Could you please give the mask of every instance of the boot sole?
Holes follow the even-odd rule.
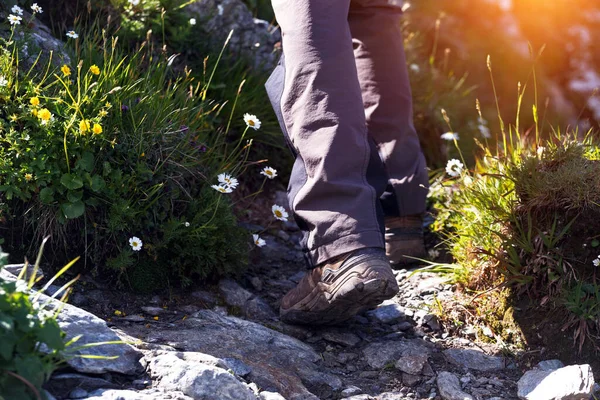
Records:
[[[339,324],[348,320],[357,314],[375,307],[385,300],[392,298],[398,293],[399,289],[395,278],[388,262],[380,259],[371,260],[355,263],[339,271],[330,282],[321,282],[303,299],[287,310],[280,309],[280,316],[282,321],[293,324],[329,325]]]

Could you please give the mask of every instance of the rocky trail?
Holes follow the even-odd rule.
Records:
[[[291,223],[286,229],[265,237],[268,245],[257,250],[248,272],[238,280],[224,279],[216,285],[187,293],[172,293],[162,296],[139,296],[82,282],[61,314],[61,326],[69,336],[84,335],[78,344],[124,339],[128,344],[99,346],[81,350],[81,353],[120,357],[112,360],[71,358],[66,367],[55,373],[46,389],[56,399],[144,400],[149,399],[349,399],[353,400],[430,399],[468,400],[531,399],[588,399],[595,389],[591,368],[586,365],[564,367],[559,360],[547,360],[531,369],[524,360],[505,354],[499,346],[476,344],[468,334],[455,337],[446,331],[431,308],[435,301],[452,295],[455,289],[439,275],[401,270],[395,272],[401,289],[399,295],[376,308],[358,316],[343,326],[319,328],[286,325],[278,320],[277,311],[280,298],[302,278],[304,266],[298,247],[299,234]],[[4,279],[11,279],[10,272],[17,273],[18,265],[1,272]]]

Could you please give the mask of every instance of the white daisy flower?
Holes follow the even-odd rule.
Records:
[[[219,185],[212,185],[211,187],[221,193],[230,193],[234,190],[231,189],[231,187],[221,184]]]
[[[14,14],[21,16],[23,15],[23,9],[17,5],[15,5],[11,8],[11,12]]]
[[[128,0],[128,1],[131,5],[135,6],[139,5],[140,1],[141,0]]]
[[[410,68],[413,72],[418,73],[420,72],[420,68],[419,65],[413,63],[413,64],[410,65]]]
[[[129,243],[132,248],[133,251],[139,251],[141,250],[143,245],[142,240],[135,236],[129,239]]]
[[[463,163],[456,159],[453,159],[448,161],[446,168],[446,172],[452,177],[456,177],[460,175],[464,167]]]
[[[449,141],[459,140],[459,136],[457,133],[451,132],[446,132],[440,136],[441,138],[441,139]]]
[[[224,9],[222,5],[220,3],[218,6],[217,4],[218,14],[219,15],[221,15],[219,16],[223,15]]]
[[[190,223],[189,222],[185,222],[184,225],[185,227],[189,227],[190,225]]]
[[[19,25],[22,18],[19,16],[15,16],[17,15],[10,14],[8,17],[8,19],[11,25]]]
[[[8,81],[4,76],[0,76],[0,87],[4,87],[8,85]]]
[[[40,7],[37,3],[33,3],[31,7],[32,11],[35,13],[43,13],[42,7]]]
[[[430,260],[435,260],[439,257],[440,253],[437,249],[436,249],[433,248],[428,251],[428,255]]]
[[[594,259],[592,263],[593,263],[593,265],[597,267],[600,266],[600,260],[599,258],[595,258],[597,259]]]
[[[189,23],[189,24],[193,26],[196,25],[197,21],[195,18],[190,18]]]
[[[271,167],[265,167],[261,172],[261,174],[269,178],[270,179],[274,179],[277,175],[277,171]]]
[[[272,212],[275,218],[282,221],[287,221],[289,216],[286,210],[281,206],[277,205],[273,205],[272,208]]]
[[[232,189],[235,189],[238,185],[239,183],[237,179],[233,177],[230,174],[222,173],[218,175],[218,179],[219,183]]]
[[[244,120],[248,127],[255,129],[253,130],[257,130],[259,129],[261,125],[261,121],[254,115],[252,115],[248,113],[244,114]]]
[[[258,247],[262,247],[266,245],[265,239],[264,241],[258,234],[253,234],[253,238],[254,244]]]
[[[74,31],[72,30],[67,32],[66,36],[73,39],[76,39],[80,36]]]

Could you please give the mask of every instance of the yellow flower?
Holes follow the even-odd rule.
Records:
[[[116,316],[122,316],[123,314],[123,312],[119,310],[115,310],[114,313]]]
[[[93,133],[97,135],[97,134],[101,134],[103,130],[100,124],[95,123],[92,129]]]
[[[100,70],[98,66],[94,64],[94,65],[91,66],[89,70],[90,70],[91,73],[95,75],[99,75],[100,74]]]
[[[157,320],[158,322],[159,318],[158,316],[154,316],[153,318],[156,322]]]
[[[29,173],[26,173],[25,176],[26,181],[31,181],[33,179],[33,175]]]
[[[83,120],[79,123],[79,127],[80,133],[84,134],[90,130],[90,122],[87,120]]]
[[[35,107],[39,106],[40,102],[39,98],[37,97],[32,97],[30,100],[30,104]]]
[[[37,114],[38,118],[42,120],[43,122],[47,122],[52,118],[52,114],[48,109],[44,108],[43,107]]]
[[[106,116],[107,114],[108,116],[108,112],[106,110],[102,109],[103,110],[100,110],[99,114],[99,118],[102,118]]]
[[[106,102],[105,106],[108,110],[109,109],[112,107],[112,104],[109,102]]]
[[[62,73],[63,71],[64,76],[68,76],[71,75],[71,71],[69,67],[67,65],[63,65],[61,68]]]
[[[18,116],[16,114],[12,114],[10,117],[10,119],[12,122],[16,122],[18,120]],[[37,114],[37,111],[36,112]]]
[[[145,157],[145,152],[142,152],[140,155],[140,157]]]
[[[38,111],[37,109],[33,109],[31,110],[33,115],[36,117],[38,116]]]

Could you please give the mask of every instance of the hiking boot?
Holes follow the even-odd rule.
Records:
[[[296,287],[288,292],[282,300],[280,308],[281,320],[288,323],[297,324],[330,325],[344,322],[360,312],[374,307],[397,294],[399,290],[395,277],[383,249],[375,248],[363,248],[343,255],[310,270],[306,274]]]
[[[414,258],[425,259],[427,255],[424,243],[423,215],[412,215],[401,217],[385,217],[385,231],[386,253],[393,267],[401,268],[410,266],[410,265],[419,263],[420,261]]]

